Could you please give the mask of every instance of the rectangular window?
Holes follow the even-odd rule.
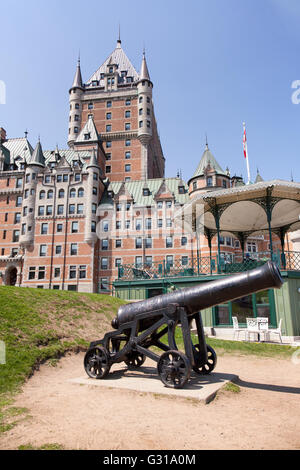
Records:
[[[112,119],[112,115],[110,111],[109,113],[106,114],[106,118],[107,120],[111,120]]]
[[[152,238],[150,237],[146,237],[145,240],[145,248],[152,248]]]
[[[121,221],[116,221],[116,229],[119,230],[121,229]]]
[[[137,231],[141,230],[142,226],[141,221],[141,219],[136,219],[136,229]]]
[[[13,237],[12,241],[15,242],[19,242],[20,232],[19,230],[14,230],[13,233]]]
[[[78,254],[78,247],[77,243],[73,243],[71,244],[70,255],[74,256]]]
[[[130,130],[131,128],[131,124],[129,123],[125,123],[125,130]]]
[[[47,245],[40,245],[40,250],[39,255],[42,257],[46,256],[47,250]]]
[[[109,278],[101,278],[100,283],[100,290],[103,291],[107,291],[109,290],[108,279]]]
[[[91,223],[91,231],[92,233],[96,233],[96,223],[97,222],[93,221]]]
[[[86,279],[86,267],[85,265],[81,265],[80,267],[79,265],[79,279]]]
[[[142,238],[138,237],[140,238],[136,238],[135,248],[137,249],[141,249],[142,247]]]
[[[125,141],[125,145],[126,147],[131,146],[131,139],[130,141],[129,139]]]
[[[16,183],[16,188],[21,188],[23,183],[23,178],[17,178]]]
[[[108,239],[102,239],[101,242],[101,249],[104,251],[108,250],[109,244],[109,243]]]
[[[110,172],[111,174],[111,166],[106,166],[105,168],[105,172],[109,174]]]
[[[116,258],[115,261],[115,267],[117,267],[121,266],[122,262],[122,259],[120,258]]]
[[[16,207],[20,207],[22,204],[22,196],[18,196],[16,200]]]
[[[173,262],[174,264],[173,257],[172,255],[168,255],[166,258],[166,262],[167,266],[172,267],[173,267]]]
[[[152,267],[152,256],[146,256],[145,259],[145,266],[148,267]]]
[[[106,159],[106,161],[110,161],[111,159],[111,153],[106,153],[105,157]]]
[[[108,221],[103,221],[102,228],[103,226],[103,232],[108,232],[109,230],[109,225]]]
[[[77,274],[76,270],[76,266],[70,266],[69,269],[69,279],[76,279],[76,274]]]
[[[23,236],[26,232],[26,224],[22,224],[22,227],[21,232]]]
[[[57,215],[63,215],[64,213],[64,205],[58,205],[57,208]]]
[[[186,246],[187,244],[187,237],[183,236],[185,237],[181,237],[181,246]]]
[[[42,225],[41,223],[41,234],[44,235],[48,233],[48,225],[47,223],[43,223]]]
[[[129,151],[125,152],[125,159],[131,159],[131,153],[132,152]]]
[[[63,224],[57,224],[57,230],[58,234],[60,232],[62,232],[63,228]]]
[[[173,238],[169,236],[170,237],[166,237],[166,248],[172,248],[173,246]]]
[[[157,228],[162,228],[163,226],[163,219],[157,219]]]
[[[52,215],[53,209],[53,207],[51,206],[47,206],[46,211],[46,215]]]
[[[34,267],[29,267],[29,269],[28,280],[32,280],[35,279],[35,272],[36,268]]]
[[[111,141],[107,141],[106,144],[106,148],[111,148],[112,146],[112,142]]]
[[[125,118],[130,118],[131,117],[131,113],[128,109],[126,112],[125,110]]]
[[[71,228],[72,233],[78,233],[79,227],[78,221],[73,221],[72,224],[72,230]]]
[[[15,213],[15,224],[18,223],[20,223],[21,219],[21,213]],[[24,214],[24,210],[23,212],[24,216],[28,215],[27,214],[27,212],[26,210]],[[7,222],[7,217],[6,220]]]
[[[108,100],[106,104],[107,108],[111,108],[112,106],[112,101],[109,100],[109,102]]]
[[[106,125],[106,132],[111,132],[112,130],[112,126],[110,125]]]
[[[40,266],[39,268],[38,275],[38,279],[44,279],[45,277],[45,268],[44,266]]]
[[[136,256],[135,259],[135,264],[136,268],[141,268],[143,264],[143,258],[140,256]]]
[[[145,226],[145,228],[149,230],[150,229],[152,228],[152,220],[151,218],[147,218],[145,221],[146,228]]]
[[[125,166],[125,172],[130,172],[131,170],[131,166],[132,165],[128,164],[126,165]]]
[[[171,218],[167,218],[166,221],[166,227],[172,227],[172,219]]]
[[[108,268],[108,258],[101,258],[101,269],[103,270],[107,270]]]
[[[75,204],[70,204],[69,207],[69,214],[75,214]]]
[[[122,240],[121,239],[117,239],[115,242],[115,247],[117,248],[121,248],[122,246]]]
[[[61,245],[56,245],[55,250],[55,254],[57,255],[61,255],[61,251],[62,251]]]
[[[55,268],[54,269],[54,277],[56,278],[60,277],[60,269],[61,268],[57,267]]]

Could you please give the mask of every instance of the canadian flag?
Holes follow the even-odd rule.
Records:
[[[244,156],[247,160],[248,155],[247,148],[247,141],[246,132],[245,123],[242,125],[244,126],[243,139],[243,148]]]

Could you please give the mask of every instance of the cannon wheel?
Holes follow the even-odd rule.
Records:
[[[137,351],[132,351],[126,355],[126,359],[124,361],[127,366],[131,367],[138,368],[142,366],[146,359],[146,357],[144,354],[140,353]]]
[[[197,352],[199,352],[199,344],[194,345],[194,347],[196,351],[195,364],[195,366],[193,366],[193,370],[198,374],[201,375],[205,375],[209,374],[213,371],[216,366],[217,360],[217,356],[213,348],[208,345],[207,346],[207,353],[208,357],[207,362],[203,365],[197,365]]]
[[[183,387],[190,378],[191,368],[190,362],[184,354],[179,351],[175,350],[170,350],[163,353],[159,359],[157,367],[160,378],[166,387],[179,389]]]
[[[105,378],[108,374],[110,369],[109,361],[109,357],[108,353],[106,349],[102,347],[95,347],[88,350],[84,358],[84,367],[86,372],[88,376],[92,378],[101,379]]]

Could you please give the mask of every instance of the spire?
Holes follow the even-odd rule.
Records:
[[[264,181],[259,172],[259,170],[257,167],[257,175],[255,180],[255,184],[256,183]]]
[[[142,80],[149,80],[150,82],[150,77],[146,61],[145,53],[145,49],[143,52],[142,66],[141,67],[140,75],[139,79]]]
[[[120,27],[120,23],[119,25],[119,31],[117,43],[117,48],[121,48],[121,38]]]
[[[80,55],[78,59],[77,67],[73,83],[72,88],[83,88],[82,76],[81,74],[80,59]]]
[[[40,141],[40,137],[34,151],[29,162],[29,165],[32,165],[45,166],[45,159]]]

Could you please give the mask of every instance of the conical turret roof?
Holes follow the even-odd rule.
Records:
[[[99,168],[99,164],[98,163],[95,149],[93,149],[92,155],[91,155],[89,163],[88,162],[87,168],[92,167]]]
[[[71,89],[74,88],[83,88],[82,76],[81,74],[80,59],[78,59],[78,62],[76,71],[75,75]]]
[[[199,176],[203,176],[205,168],[209,165],[217,172],[215,173],[225,176],[227,176],[227,172],[224,171],[219,164],[209,149],[208,144],[206,144],[206,147],[199,164],[196,170],[191,179]]]
[[[34,150],[30,160],[28,164],[31,165],[36,165],[44,167],[45,165],[45,159],[40,141],[41,140],[39,140]]]
[[[147,65],[145,54],[145,52],[144,51],[143,56],[141,68],[139,80],[149,80],[150,82],[150,77]]]
[[[257,175],[255,181],[255,183],[262,182],[264,181],[260,174],[258,168],[257,170]]]

